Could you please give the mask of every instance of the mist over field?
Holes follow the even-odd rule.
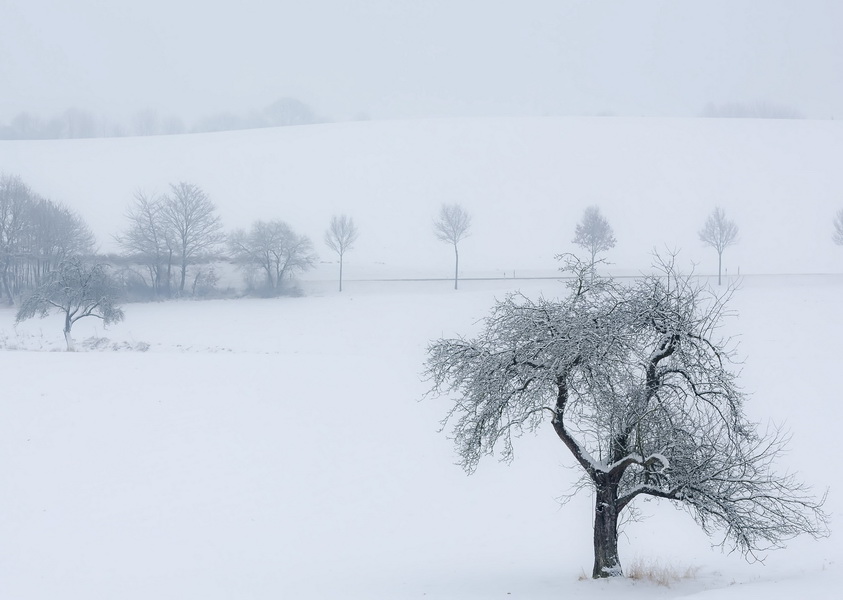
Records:
[[[843,550],[834,517],[840,513],[839,372],[843,331],[843,123],[843,4],[832,0],[580,1],[243,0],[235,5],[179,0],[122,3],[0,0],[0,561],[0,599],[34,600],[355,598],[698,598],[702,600],[836,598],[843,587]],[[786,537],[782,547],[743,556],[718,526],[708,537],[693,518],[725,497],[744,533]],[[783,491],[763,464],[779,433],[788,444],[771,469],[807,486]],[[490,422],[515,433],[511,464],[503,435],[489,454]],[[572,255],[597,263],[596,273],[559,270]],[[198,230],[184,224],[196,205],[204,212]],[[619,528],[605,515],[624,510]]]
[[[616,272],[635,274],[648,267],[652,250],[676,249],[703,273],[717,272],[716,252],[700,243],[698,232],[714,206],[721,206],[740,229],[738,242],[724,253],[724,267],[730,274],[839,273],[840,253],[831,240],[843,177],[834,160],[843,152],[842,126],[837,121],[703,119],[544,118],[540,119],[467,119],[321,125],[211,134],[122,139],[0,142],[0,162],[7,174],[17,174],[35,191],[76,211],[91,226],[102,252],[118,251],[114,238],[128,227],[126,213],[138,189],[152,195],[169,192],[169,184],[184,181],[200,186],[217,207],[225,231],[247,227],[255,220],[281,219],[313,240],[321,261],[336,260],[321,241],[332,214],[350,214],[360,230],[360,238],[347,257],[347,277],[449,277],[454,254],[433,235],[432,221],[443,203],[460,203],[474,217],[470,234],[461,244],[464,276],[553,275],[558,267],[555,255],[575,250],[574,229],[586,206],[598,205],[616,232],[617,245],[604,255]],[[307,277],[333,277],[321,270]]]

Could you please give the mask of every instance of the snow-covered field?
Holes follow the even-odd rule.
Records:
[[[681,248],[680,263],[706,274],[716,270],[716,253],[701,246],[696,233],[716,203],[740,226],[740,242],[723,255],[728,274],[745,274],[728,332],[741,335],[752,418],[786,424],[794,432],[790,452],[780,464],[828,494],[828,512],[840,514],[840,341],[843,336],[843,253],[831,243],[831,221],[843,198],[843,126],[840,122],[551,118],[358,123],[158,138],[0,142],[0,172],[19,175],[37,192],[72,207],[90,223],[103,249],[111,251],[135,189],[164,193],[169,182],[188,180],[207,190],[227,228],[246,227],[255,219],[284,219],[319,245],[332,213],[348,212],[361,230],[359,242],[346,258],[346,292],[334,292],[335,264],[323,263],[303,281],[304,297],[127,304],[125,321],[106,330],[94,319],[81,320],[73,330],[81,352],[65,354],[59,316],[14,325],[14,309],[0,308],[2,384],[0,431],[0,600],[352,598],[707,598],[837,598],[843,590],[840,535],[817,541],[800,538],[757,565],[713,549],[688,516],[664,503],[641,503],[648,519],[628,526],[620,544],[623,564],[663,565],[694,576],[665,587],[646,582],[580,580],[591,568],[591,497],[587,494],[559,506],[578,473],[551,428],[519,441],[512,466],[488,460],[469,478],[456,465],[450,442],[438,429],[448,401],[421,399],[428,386],[420,377],[427,343],[440,336],[472,333],[493,302],[508,290],[553,296],[564,289],[556,280],[519,280],[515,275],[554,275],[556,253],[571,251],[574,226],[586,205],[599,204],[619,240],[608,256],[618,274],[646,269],[653,248]],[[464,277],[505,276],[506,280],[464,280],[458,293],[448,281],[382,281],[378,278],[448,277],[454,253],[432,236],[431,220],[442,202],[461,202],[474,216],[472,235],[460,244]]]
[[[0,309],[3,375],[0,428],[0,598],[13,600],[355,598],[670,598],[690,595],[707,599],[834,598],[843,590],[839,534],[823,540],[799,539],[758,565],[712,549],[686,513],[655,502],[640,505],[649,518],[626,527],[620,554],[627,568],[636,560],[696,573],[665,588],[649,582],[580,580],[591,569],[591,499],[588,493],[561,507],[558,501],[578,475],[551,428],[520,440],[512,466],[488,460],[469,478],[456,465],[450,442],[436,430],[448,402],[421,399],[427,387],[420,374],[427,343],[435,337],[473,332],[495,298],[516,286],[530,294],[561,294],[558,281],[465,282],[458,293],[446,282],[349,283],[342,295],[313,285],[302,298],[127,304],[125,321],[106,330],[94,319],[80,321],[73,332],[85,351],[65,354],[58,316],[14,326],[14,310]],[[839,377],[843,276],[747,277],[733,304],[741,316],[728,323],[729,332],[740,334],[746,362],[742,382],[753,395],[748,408],[754,418],[786,423],[793,433],[791,449],[780,468],[796,470],[820,492],[829,486],[828,511],[841,513]]]

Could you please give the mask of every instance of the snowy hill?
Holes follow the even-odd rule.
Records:
[[[429,385],[419,377],[427,342],[441,335],[469,334],[508,282],[469,282],[455,293],[446,282],[350,284],[345,292],[294,298],[133,304],[126,306],[126,320],[104,331],[98,321],[87,318],[74,327],[81,353],[50,352],[62,348],[60,315],[13,326],[14,311],[0,309],[0,339],[6,376],[0,424],[0,597],[33,600],[338,599],[468,598],[581,599],[698,597],[708,599],[837,598],[843,581],[843,546],[835,526],[830,539],[799,538],[769,555],[765,564],[748,564],[737,554],[720,554],[687,513],[661,501],[637,504],[647,519],[623,527],[620,558],[629,572],[636,561],[694,574],[665,588],[651,582],[578,580],[591,570],[592,495],[587,489],[562,507],[558,499],[571,490],[580,473],[549,425],[518,440],[511,466],[487,458],[470,478],[456,465],[452,441],[437,429],[450,404],[445,398],[420,401]],[[734,305],[742,318],[729,320],[726,334],[740,334],[747,360],[741,380],[752,395],[747,411],[752,419],[788,424],[794,438],[777,471],[794,471],[820,495],[830,485],[827,511],[838,516],[843,508],[839,487],[843,469],[834,458],[839,447],[837,375],[843,318],[839,309],[841,277],[749,278]],[[517,282],[525,294],[553,296],[563,287],[556,281]]]
[[[86,318],[73,329],[82,352],[63,354],[60,315],[15,324],[13,309],[0,309],[0,345],[5,373],[0,434],[0,597],[35,600],[233,598],[662,598],[837,598],[843,579],[840,537],[795,540],[760,564],[718,552],[687,515],[664,502],[640,503],[644,520],[625,527],[620,555],[625,566],[664,564],[693,576],[663,587],[649,581],[580,581],[590,568],[592,499],[587,491],[558,506],[579,476],[556,435],[547,428],[519,440],[512,466],[486,460],[470,478],[454,465],[452,442],[438,430],[450,402],[422,398],[429,386],[420,376],[428,342],[440,336],[470,335],[497,296],[517,288],[529,295],[557,296],[563,287],[554,281],[466,281],[456,293],[448,282],[350,282],[342,294],[323,281],[308,281],[306,297],[128,304],[125,321],[103,330],[100,321]],[[713,272],[717,256],[701,246],[696,233],[716,203],[741,227],[740,242],[724,256],[729,272],[779,274],[746,278],[723,334],[740,336],[748,416],[760,422],[786,423],[794,437],[777,470],[796,473],[820,495],[828,488],[827,512],[837,516],[843,507],[835,482],[840,481],[837,376],[843,317],[838,305],[843,277],[780,274],[843,271],[843,250],[830,243],[831,217],[843,203],[843,130],[837,122],[616,119],[459,120],[363,123],[173,137],[0,143],[0,171],[20,175],[35,191],[79,210],[108,251],[135,189],[164,192],[169,182],[192,181],[207,190],[228,228],[245,227],[257,218],[285,220],[320,246],[331,214],[350,213],[362,231],[359,243],[347,256],[347,278],[449,276],[453,254],[432,235],[431,219],[442,202],[461,202],[474,216],[473,235],[460,246],[464,275],[554,273],[556,253],[572,250],[573,228],[586,205],[600,204],[619,241],[608,257],[619,271],[645,269],[652,247],[683,247],[682,259]],[[334,276],[329,264],[310,277]]]
[[[76,209],[93,228],[103,250],[114,250],[113,235],[125,227],[124,213],[137,189],[163,193],[170,182],[187,181],[201,185],[217,205],[226,228],[246,227],[256,219],[282,219],[312,238],[324,261],[333,259],[321,239],[332,213],[351,214],[362,233],[355,249],[347,255],[347,277],[449,276],[453,253],[432,235],[431,221],[442,202],[460,202],[474,217],[472,233],[461,245],[463,276],[553,273],[556,254],[572,250],[573,229],[585,206],[598,204],[614,228],[618,244],[607,256],[618,271],[637,271],[647,266],[652,248],[678,248],[704,272],[716,271],[716,254],[699,243],[697,232],[714,205],[721,205],[740,228],[739,244],[725,251],[724,266],[730,273],[819,273],[843,271],[843,253],[831,243],[831,219],[843,203],[843,171],[838,166],[843,150],[843,125],[834,121],[584,118],[540,118],[367,122],[165,137],[79,140],[0,142],[0,172],[20,175],[36,192]]]

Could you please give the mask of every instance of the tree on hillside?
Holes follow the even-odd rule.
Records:
[[[443,204],[440,209],[439,215],[434,221],[434,231],[436,236],[439,240],[453,245],[455,254],[455,264],[454,287],[458,290],[459,264],[459,258],[458,243],[465,237],[467,237],[469,228],[471,223],[471,217],[460,205],[456,204]]]
[[[345,252],[351,249],[358,236],[358,231],[351,217],[344,214],[339,216],[333,216],[328,229],[325,233],[324,239],[327,246],[338,255],[339,261],[339,291],[342,292],[343,272],[343,262]]]
[[[83,256],[92,254],[95,248],[95,237],[83,219],[72,210],[62,205],[34,195],[28,206],[26,247],[27,253],[31,258],[30,267],[35,284],[40,284],[44,276],[53,270],[63,261],[73,256]]]
[[[16,323],[36,316],[45,317],[52,308],[58,308],[64,315],[64,334],[68,351],[74,351],[74,344],[71,334],[72,325],[84,317],[98,317],[106,324],[121,321],[124,317],[124,312],[116,304],[119,290],[107,273],[104,264],[86,265],[79,257],[72,257],[62,262],[56,270],[50,272],[42,283],[21,305],[16,316]]]
[[[262,271],[265,277],[265,289],[272,295],[282,290],[284,280],[297,272],[303,272],[313,267],[316,261],[311,240],[306,236],[296,234],[288,224],[279,220],[271,221],[256,221],[248,232],[241,230],[236,231],[229,236],[229,248],[235,260],[245,268],[256,268]]]
[[[175,241],[176,250],[180,263],[180,271],[179,294],[183,294],[184,290],[188,265],[204,254],[212,253],[224,239],[221,222],[214,205],[203,190],[195,184],[181,182],[170,186],[171,192],[163,198],[163,215]]]
[[[75,212],[57,203],[38,196],[18,177],[2,176],[0,180],[0,269],[3,290],[9,303],[13,304],[16,296],[39,285],[45,276],[66,258],[76,255],[89,255],[94,251],[95,239],[89,228]]]
[[[163,201],[139,191],[135,194],[134,201],[125,215],[129,221],[129,226],[123,234],[114,237],[127,258],[143,266],[147,271],[150,287],[156,297],[171,295],[172,268],[176,244],[175,233],[165,215]]]
[[[724,210],[718,206],[714,210],[707,218],[703,228],[699,232],[700,239],[704,244],[713,248],[718,252],[718,285],[722,284],[722,256],[725,249],[737,242],[738,228],[734,222],[726,218]]]
[[[833,240],[835,244],[839,245],[843,245],[843,209],[840,209],[837,213],[834,219],[834,225]]]
[[[656,261],[657,272],[625,285],[593,273],[593,266],[570,258],[564,269],[571,277],[567,295],[560,300],[533,299],[515,293],[496,303],[477,338],[439,339],[429,346],[426,373],[433,386],[428,394],[456,396],[446,419],[463,467],[471,474],[482,456],[500,453],[504,461],[513,459],[513,438],[538,429],[548,421],[582,473],[582,487],[595,491],[593,578],[622,575],[618,548],[618,518],[639,498],[666,499],[687,509],[707,534],[722,533],[721,545],[729,544],[750,557],[803,532],[816,536],[827,534],[827,518],[819,501],[791,474],[775,474],[772,464],[785,448],[786,436],[778,430],[762,432],[744,415],[744,394],[737,383],[735,347],[718,333],[732,290],[720,296],[677,271],[672,259]]]
[[[591,206],[585,209],[581,221],[575,226],[575,236],[572,242],[587,250],[590,255],[590,263],[594,264],[598,253],[605,252],[615,246],[616,242],[612,228],[597,206]]]

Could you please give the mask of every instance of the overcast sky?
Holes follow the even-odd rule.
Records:
[[[764,101],[789,106],[812,118],[843,118],[843,1],[839,0],[259,0],[0,0],[0,124],[25,110],[45,117],[75,106],[121,120],[146,107],[190,120],[224,111],[245,112],[286,96],[299,97],[321,114],[339,121],[364,114],[374,118],[480,115],[596,114],[694,116],[708,103]]]

